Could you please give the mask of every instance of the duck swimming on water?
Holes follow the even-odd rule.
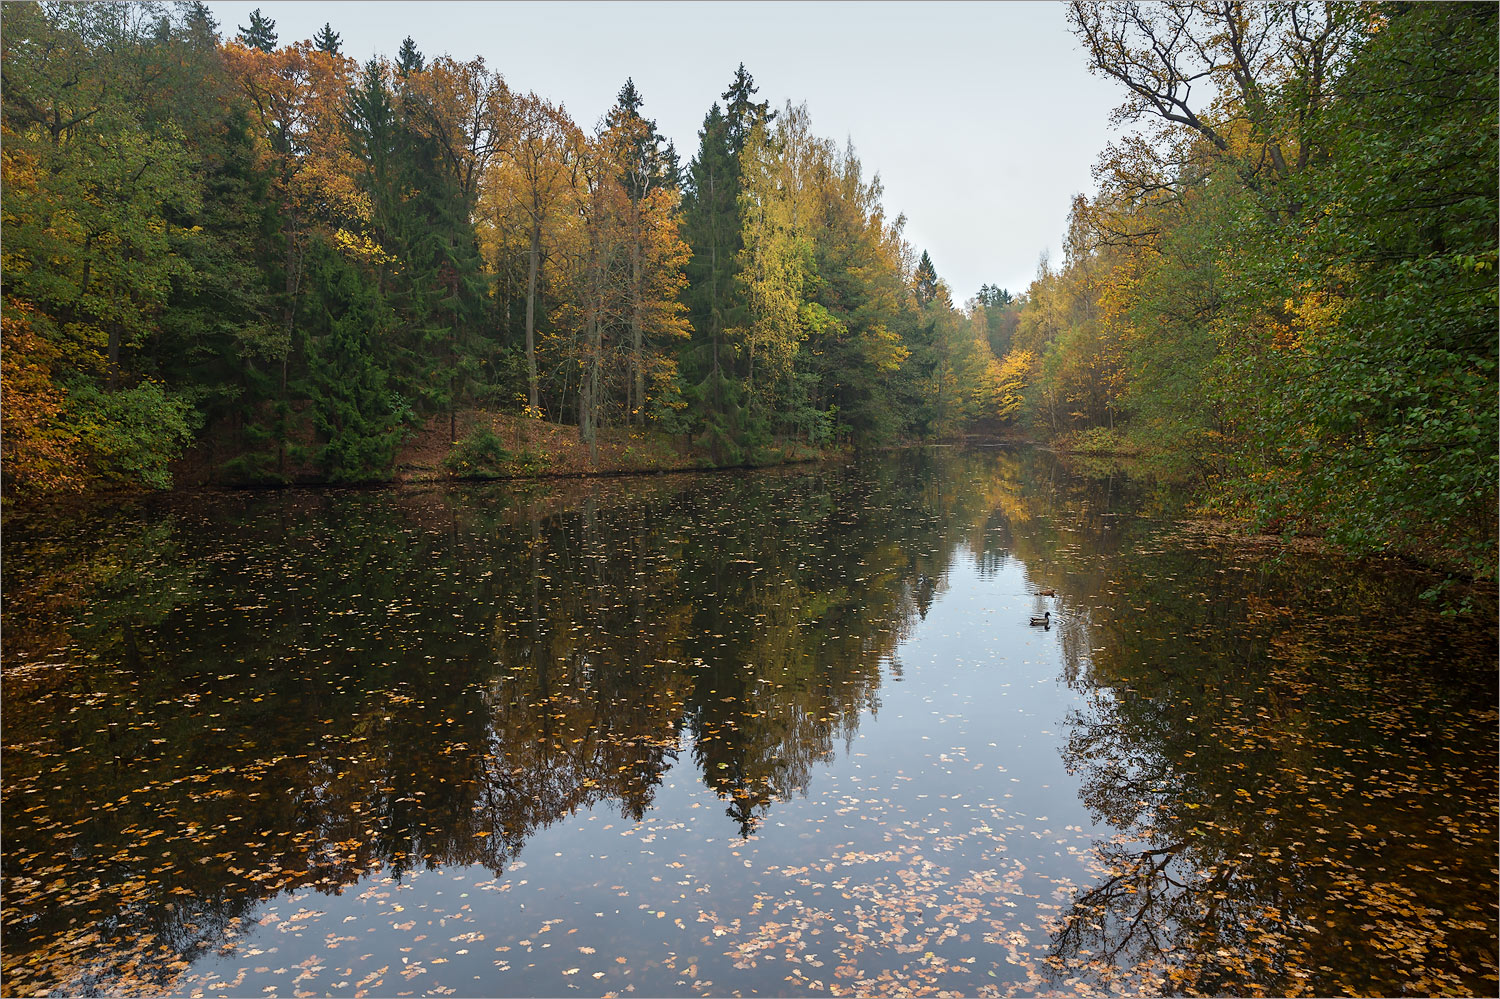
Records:
[[[1056,596],[1056,592],[1055,588],[1046,588],[1038,591],[1037,596],[1054,597]]]
[[[1029,624],[1032,626],[1040,626],[1050,628],[1050,611],[1046,611],[1042,616],[1034,616],[1030,617]]]

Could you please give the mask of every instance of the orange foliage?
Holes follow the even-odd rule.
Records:
[[[83,488],[85,470],[78,436],[60,420],[66,394],[53,382],[53,366],[59,359],[59,351],[32,327],[37,312],[31,305],[8,297],[0,314],[0,396],[0,462],[7,491],[22,490],[44,492],[77,491]]]
[[[337,243],[353,253],[379,254],[363,233],[349,232],[350,227],[363,230],[371,215],[369,199],[356,182],[360,172],[345,135],[341,114],[342,103],[353,78],[354,60],[320,51],[306,41],[267,53],[235,43],[225,44],[224,56],[231,75],[249,102],[256,124],[261,153],[273,167],[273,188],[296,243],[309,225],[318,221],[328,224]]]

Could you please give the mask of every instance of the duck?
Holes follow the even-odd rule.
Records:
[[[1056,597],[1056,592],[1055,588],[1046,588],[1038,591],[1037,595],[1045,597]]]
[[[1046,611],[1042,616],[1034,616],[1030,617],[1029,624],[1032,626],[1040,626],[1050,628],[1050,611]]]

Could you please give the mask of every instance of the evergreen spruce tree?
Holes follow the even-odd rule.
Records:
[[[925,306],[935,299],[937,291],[937,273],[928,253],[924,249],[915,274],[916,293],[920,304]]]
[[[653,189],[678,187],[680,182],[678,158],[674,147],[657,129],[656,121],[646,119],[639,113],[644,101],[630,77],[617,95],[617,103],[607,114],[606,125],[610,128],[627,127],[633,141],[626,157],[626,174],[620,179],[633,201],[638,201]]]
[[[982,285],[977,297],[978,304],[987,308],[992,308],[1008,306],[1014,301],[1012,294],[1006,289],[986,283]]]
[[[333,55],[339,55],[341,51],[341,35],[331,29],[331,24],[327,22],[314,36],[312,40],[318,50]]]
[[[193,0],[184,13],[184,26],[187,37],[195,43],[199,44],[206,39],[216,43],[218,39],[218,23],[206,5],[199,0]]]
[[[320,439],[311,456],[330,481],[360,482],[386,478],[404,432],[405,402],[392,388],[381,347],[392,321],[375,288],[355,266],[321,239],[313,246],[308,264],[314,292],[305,323],[308,329],[307,374],[303,389]]]
[[[263,52],[269,53],[275,50],[277,41],[275,30],[275,21],[262,15],[261,10],[257,8],[251,12],[248,26],[239,26],[238,40],[247,47],[256,48]]]
[[[728,296],[732,290],[736,255],[742,246],[738,199],[740,184],[740,164],[732,149],[728,123],[717,103],[712,106],[699,133],[700,145],[697,155],[690,161],[683,203],[685,236],[694,254],[688,268],[689,279],[688,303],[695,330],[722,332],[726,325],[725,318]]]
[[[403,41],[399,49],[397,57],[397,73],[404,78],[414,72],[422,72],[425,68],[425,60],[422,53],[418,50],[412,36],[407,36]]]
[[[485,282],[475,229],[457,176],[422,123],[430,116],[420,89],[412,85],[414,76],[424,72],[425,61],[410,37],[403,42],[396,66],[395,88],[390,86],[379,64],[371,62],[350,97],[352,143],[365,163],[365,181],[374,212],[373,226],[383,249],[396,259],[381,279],[400,332],[388,346],[395,383],[424,413],[448,413],[451,433],[456,431],[456,409],[473,400],[479,369],[479,340],[485,314]]]
[[[683,204],[683,235],[693,253],[686,269],[689,283],[684,295],[694,333],[681,364],[705,418],[711,424],[721,424],[733,401],[725,370],[731,362],[722,339],[725,330],[736,323],[740,296],[736,287],[737,255],[743,245],[739,204],[740,165],[732,143],[729,123],[716,102],[710,110],[699,133],[700,148],[688,167]]]
[[[757,122],[768,124],[776,118],[775,112],[769,112],[769,102],[754,102],[750,99],[758,92],[752,76],[741,62],[728,90],[720,96],[727,102],[725,113],[728,126],[730,148],[734,156],[739,156],[749,135]]]
[[[381,61],[371,58],[349,92],[347,122],[354,153],[363,165],[363,186],[371,201],[375,238],[384,246],[388,241],[384,228],[400,195],[394,174],[394,163],[397,125],[394,99]]]

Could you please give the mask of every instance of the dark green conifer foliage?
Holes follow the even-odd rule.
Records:
[[[203,44],[205,40],[211,44],[217,43],[219,24],[206,5],[199,0],[194,0],[187,7],[184,14],[185,35],[191,44]]]
[[[740,164],[731,144],[729,124],[715,103],[703,122],[698,153],[689,164],[683,203],[683,236],[693,253],[686,269],[689,284],[683,295],[694,332],[683,357],[683,369],[701,407],[710,413],[722,413],[730,401],[726,395],[724,370],[730,361],[723,344],[724,331],[738,321],[740,291],[736,288],[737,255],[742,247],[741,220],[738,198],[740,187]]]
[[[347,99],[346,123],[350,133],[351,148],[363,167],[362,186],[371,198],[374,232],[377,241],[383,246],[389,241],[386,226],[395,213],[401,197],[396,174],[397,137],[398,128],[393,96],[380,61],[371,58],[366,64],[357,82],[350,90]]]
[[[308,270],[315,293],[306,310],[307,346],[307,374],[303,388],[311,420],[320,437],[310,456],[330,481],[357,482],[387,478],[398,446],[405,432],[406,403],[392,387],[383,360],[382,343],[389,334],[393,319],[375,291],[355,266],[320,239],[309,252]]]
[[[249,26],[239,26],[237,39],[244,45],[269,53],[276,49],[277,37],[275,30],[275,21],[262,15],[261,10],[257,8],[250,13]]]
[[[417,48],[412,36],[407,36],[403,41],[397,54],[397,71],[400,76],[404,77],[414,72],[420,72],[425,69],[425,60],[423,55]]]
[[[930,389],[941,361],[938,326],[941,318],[942,305],[934,303],[937,290],[937,275],[929,255],[924,251],[919,261],[910,293],[917,305],[902,332],[904,342],[911,354],[895,379],[892,390],[900,401],[899,407],[905,418],[908,432],[919,438],[928,438],[938,431],[938,407]]]
[[[458,181],[431,135],[424,133],[423,96],[410,82],[412,75],[423,71],[424,60],[409,37],[402,45],[394,91],[377,64],[368,65],[360,85],[351,95],[351,129],[355,146],[364,159],[379,240],[396,262],[386,267],[380,281],[402,331],[391,346],[397,383],[423,413],[447,412],[451,430],[456,430],[456,409],[475,398],[482,346],[478,335],[485,317],[485,284],[474,226]]]
[[[983,284],[976,298],[976,304],[984,313],[986,334],[992,353],[998,358],[1004,358],[1010,349],[1018,322],[1020,305],[1008,290],[995,285]]]
[[[1015,300],[1009,291],[1003,288],[987,284],[982,285],[977,297],[978,303],[986,307],[1001,307],[1009,305]]]
[[[245,108],[234,99],[233,85],[226,75],[212,17],[201,4],[186,8],[180,30],[158,64],[157,95],[143,110],[177,127],[193,162],[193,181],[203,193],[189,211],[172,213],[172,253],[184,264],[174,275],[170,299],[160,318],[160,328],[146,359],[152,374],[172,385],[189,386],[211,432],[230,433],[248,417],[253,418],[258,399],[245,369],[273,357],[280,336],[273,319],[275,300],[267,281],[273,209],[266,196],[268,179],[258,161]]]
[[[179,220],[182,229],[193,235],[174,240],[174,250],[186,264],[175,283],[169,307],[163,313],[157,353],[158,371],[172,383],[197,386],[200,407],[214,427],[220,419],[244,420],[257,398],[246,368],[270,362],[281,334],[275,321],[275,298],[268,283],[273,213],[266,196],[267,180],[257,161],[244,111],[236,107],[231,110],[226,129],[199,137],[199,179],[204,194],[195,216]]]
[[[333,55],[339,55],[341,51],[341,35],[331,29],[331,23],[325,22],[324,26],[315,34],[312,40],[317,50]]]
[[[631,130],[634,137],[631,148],[626,158],[626,171],[621,179],[624,187],[633,200],[639,200],[652,190],[662,188],[674,188],[680,185],[678,156],[672,143],[659,133],[655,119],[646,119],[639,113],[644,101],[631,79],[627,78],[606,118],[606,126],[616,128],[627,122],[640,122],[644,127]]]
[[[916,292],[920,304],[926,305],[935,299],[937,291],[937,273],[928,253],[924,250],[921,256],[915,275]]]
[[[746,140],[757,122],[768,124],[776,118],[775,112],[769,112],[769,102],[753,102],[751,98],[757,93],[759,88],[755,86],[753,76],[746,71],[745,66],[741,63],[729,88],[720,97],[726,101],[725,117],[728,125],[729,144],[733,155],[737,157],[743,149]]]

